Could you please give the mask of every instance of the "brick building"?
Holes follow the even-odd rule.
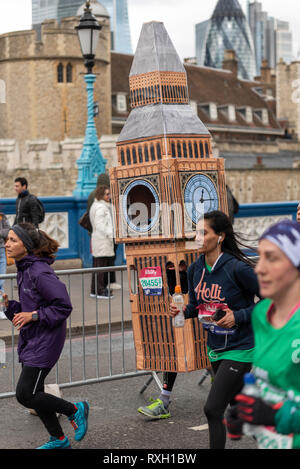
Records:
[[[59,25],[56,20],[47,20],[42,24],[40,41],[35,30],[22,31],[5,34],[0,36],[0,77],[6,84],[6,104],[0,106],[0,139],[15,139],[19,143],[21,151],[25,151],[25,141],[47,138],[51,141],[61,141],[69,137],[75,138],[84,136],[87,111],[86,106],[86,98],[85,83],[82,76],[85,72],[82,55],[75,27],[78,23],[78,17],[63,19]],[[110,32],[109,19],[105,17],[97,17],[102,26],[95,64],[93,72],[98,76],[95,86],[95,94],[101,105],[101,112],[96,120],[97,131],[106,134],[111,133],[110,64]]]

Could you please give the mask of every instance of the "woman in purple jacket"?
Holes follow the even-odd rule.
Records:
[[[19,361],[22,365],[22,371],[16,389],[16,398],[23,406],[35,410],[50,434],[50,441],[37,449],[67,449],[71,447],[68,439],[64,434],[57,417],[57,413],[67,415],[75,430],[75,441],[81,440],[86,435],[89,404],[85,401],[74,404],[44,392],[44,380],[58,360],[64,345],[66,333],[66,321],[72,310],[70,299],[65,286],[58,278],[50,266],[54,261],[54,256],[58,249],[58,243],[43,232],[35,228],[33,224],[25,223],[12,226],[8,234],[6,245],[8,255],[16,260],[17,272],[17,279],[20,301],[9,301],[5,294],[6,316],[20,332],[18,346]]]

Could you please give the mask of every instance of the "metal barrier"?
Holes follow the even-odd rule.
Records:
[[[127,272],[126,266],[64,270],[54,271],[66,285],[73,307],[73,311],[68,319],[67,334],[64,348],[59,361],[49,375],[47,381],[58,384],[60,388],[65,388],[122,379],[150,374],[160,388],[160,383],[155,373],[147,371],[136,371],[135,366],[135,357],[131,326],[131,316],[128,287]],[[6,359],[0,370],[0,398],[15,397],[16,375],[20,366],[17,362],[16,342],[18,333],[8,321],[1,321],[1,329],[2,339],[5,343],[6,353]],[[114,272],[119,274],[118,282],[121,286],[120,290],[114,291],[114,298],[106,300],[90,298],[89,283],[92,275],[98,272]],[[0,278],[6,280],[5,290],[10,299],[18,299],[18,292],[16,286],[16,274],[8,274],[0,276]],[[11,392],[7,389],[9,381],[11,382]],[[108,288],[110,291],[110,275],[109,279]],[[126,363],[130,361],[129,370]],[[10,288],[6,287],[10,280]]]

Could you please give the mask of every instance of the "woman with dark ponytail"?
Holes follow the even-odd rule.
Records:
[[[67,416],[75,430],[75,440],[79,441],[83,438],[87,430],[87,422],[89,407],[88,402],[71,403],[57,397],[44,392],[44,381],[46,377],[57,362],[63,349],[66,333],[66,321],[72,310],[70,299],[65,286],[58,278],[51,267],[59,246],[57,242],[48,236],[45,232],[38,230],[30,222],[12,226],[9,231],[6,246],[8,256],[15,259],[17,270],[17,279],[19,294],[19,301],[10,300],[4,295],[6,309],[5,313],[7,317],[19,331],[18,354],[22,369],[16,390],[16,397],[19,403],[28,408],[34,409],[42,421],[50,435],[50,440],[37,449],[70,449],[70,444],[62,429],[57,417],[57,413]]]
[[[227,215],[219,211],[214,211],[204,215],[197,225],[196,240],[199,247],[200,258],[190,266],[188,270],[189,303],[185,308],[185,318],[199,317],[203,323],[208,333],[207,350],[214,376],[211,389],[204,410],[209,424],[210,449],[224,449],[226,442],[226,429],[223,421],[226,408],[234,399],[235,395],[243,388],[243,375],[251,370],[252,365],[254,346],[253,332],[251,326],[251,316],[255,303],[255,296],[259,296],[259,288],[257,278],[253,268],[255,262],[246,256],[239,246],[242,244],[233,230],[232,223]],[[140,407],[139,412],[151,418],[166,418],[170,417],[168,406],[171,393],[176,377],[176,373],[165,373],[163,389],[159,398],[152,404],[146,407]],[[172,303],[170,313],[174,318],[178,313],[178,308]]]

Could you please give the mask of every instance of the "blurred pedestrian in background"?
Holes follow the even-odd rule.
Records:
[[[115,252],[114,249],[114,234],[112,212],[112,208],[110,200],[110,190],[108,186],[98,186],[95,193],[95,198],[90,210],[89,215],[93,230],[91,236],[91,247],[93,259],[93,267],[109,267],[114,265]],[[90,296],[105,299],[113,298],[112,291],[108,286],[110,287],[108,279],[108,273],[103,271],[92,275],[91,291]]]

